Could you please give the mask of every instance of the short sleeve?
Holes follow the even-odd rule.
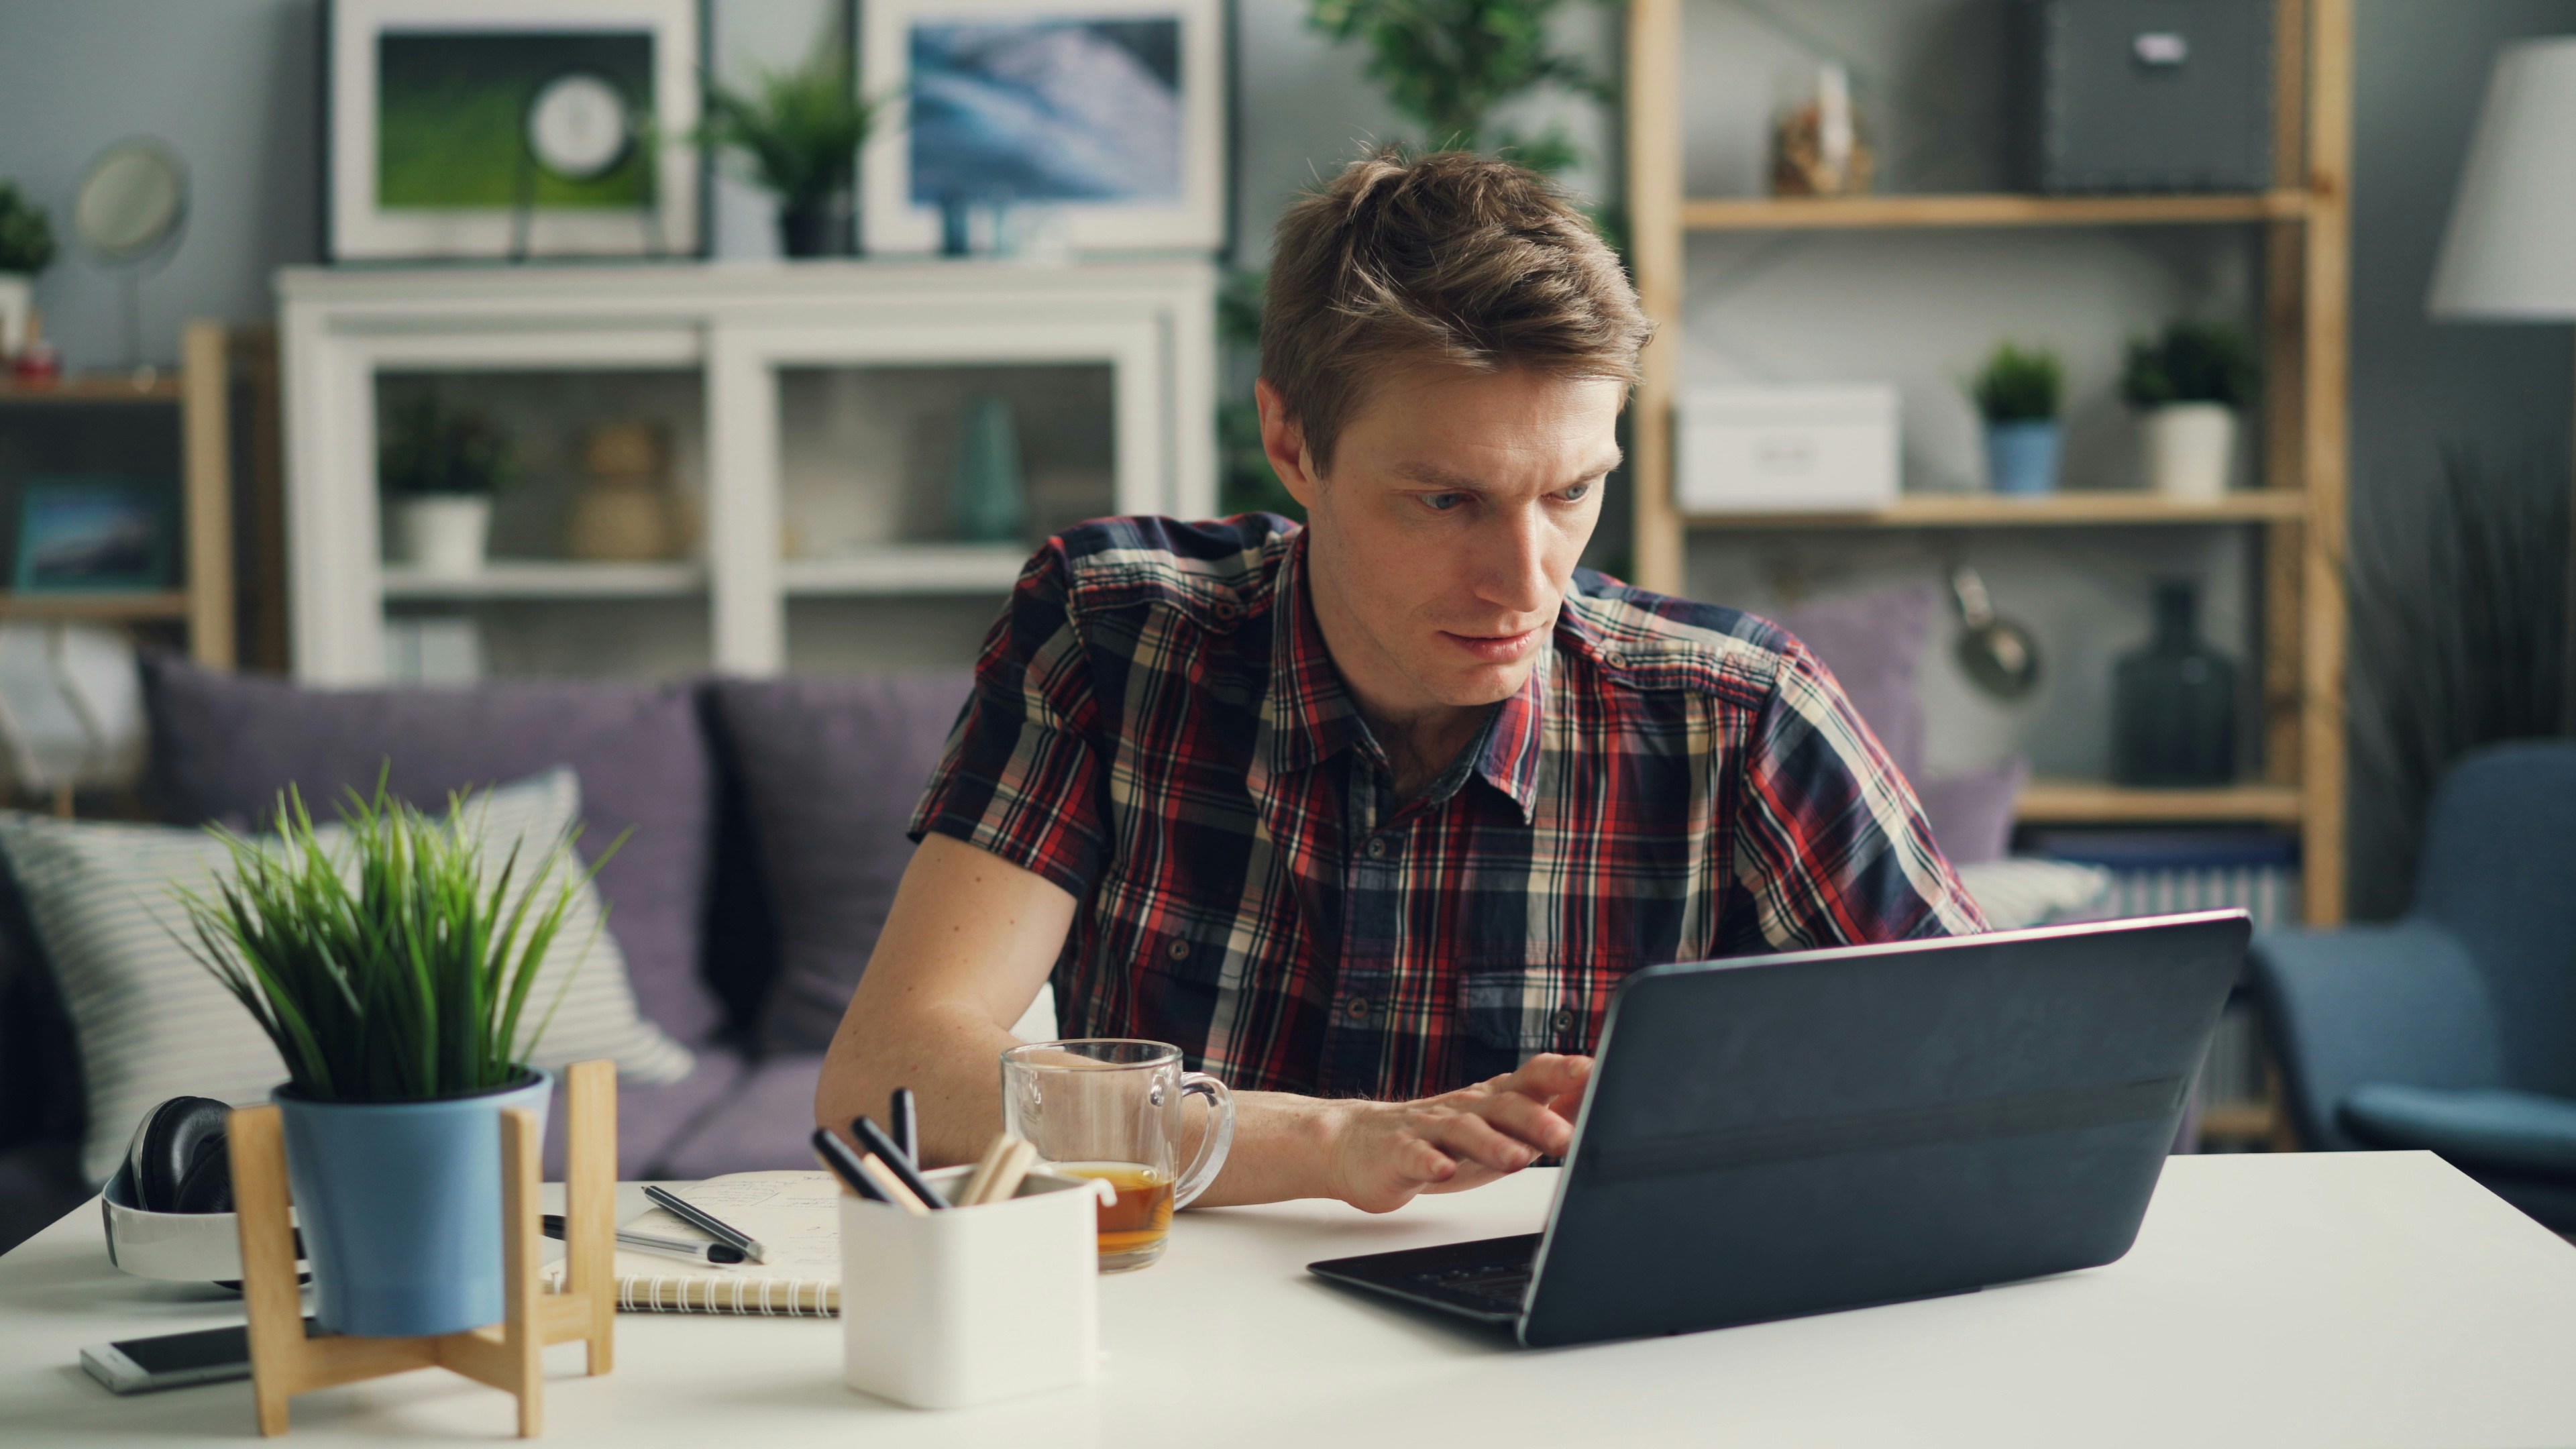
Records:
[[[1063,553],[1052,543],[1025,568],[1006,611],[988,636],[977,664],[974,688],[908,828],[915,842],[932,833],[952,837],[1044,877],[1077,898],[1085,897],[1108,861],[1102,713],[1093,692],[1087,658],[1071,612]]]
[[[1786,639],[1772,691],[1748,732],[1740,763],[1734,830],[1732,904],[1719,921],[1722,944],[1728,951],[1775,951],[1979,933],[1988,927],[1938,848],[1916,796],[1820,661],[1793,639]]]

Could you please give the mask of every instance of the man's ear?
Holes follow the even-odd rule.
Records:
[[[1263,447],[1268,461],[1293,498],[1311,513],[1314,508],[1320,476],[1311,469],[1301,426],[1289,415],[1283,397],[1267,378],[1256,380],[1255,387]]]

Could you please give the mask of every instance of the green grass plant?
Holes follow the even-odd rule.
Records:
[[[538,973],[578,890],[598,869],[580,870],[573,831],[540,856],[524,857],[522,841],[487,881],[480,831],[489,796],[452,795],[447,816],[438,819],[390,795],[381,777],[372,798],[351,791],[340,811],[342,832],[317,829],[299,793],[290,789],[277,804],[275,837],[255,840],[216,825],[209,830],[228,847],[233,869],[207,892],[177,890],[189,929],[181,943],[247,1009],[276,1046],[297,1095],[326,1102],[414,1101],[474,1093],[522,1081],[531,1055],[574,973],[569,971],[533,1024],[527,1018]]]
[[[2147,408],[2186,403],[2213,403],[2240,410],[2255,399],[2261,369],[2251,337],[2242,329],[2225,324],[2177,320],[2157,338],[2135,340],[2129,345],[2121,385],[2124,398],[2135,407]]]
[[[1970,393],[1982,418],[1989,423],[2045,422],[2059,417],[2063,390],[2063,365],[2055,353],[2043,347],[2024,348],[2008,341],[1999,345],[1970,384]]]
[[[885,101],[863,99],[855,90],[844,52],[827,37],[806,62],[790,69],[760,69],[748,93],[706,80],[699,140],[711,147],[742,153],[758,184],[791,204],[811,204],[854,189],[858,151],[874,130]]]

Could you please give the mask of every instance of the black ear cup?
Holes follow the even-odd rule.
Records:
[[[144,1115],[129,1146],[127,1168],[138,1206],[147,1211],[170,1212],[225,1210],[183,1207],[183,1183],[206,1157],[223,1164],[221,1194],[229,1207],[230,1188],[225,1137],[230,1109],[224,1102],[202,1097],[180,1097],[161,1102]]]
[[[228,1140],[222,1132],[200,1139],[194,1159],[179,1181],[172,1210],[181,1213],[229,1213],[235,1211],[229,1168]]]

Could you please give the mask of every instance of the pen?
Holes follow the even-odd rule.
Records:
[[[815,1154],[850,1190],[862,1197],[873,1201],[886,1202],[886,1197],[864,1171],[858,1156],[848,1145],[824,1128],[816,1127],[810,1139]]]
[[[906,1161],[917,1168],[920,1162],[920,1147],[916,1097],[910,1088],[898,1087],[893,1090],[890,1112],[890,1129],[895,1147]]]
[[[750,1262],[764,1261],[764,1251],[760,1243],[701,1209],[658,1186],[648,1185],[644,1190],[648,1199],[694,1227],[741,1252]]]
[[[745,1262],[745,1255],[738,1249],[725,1243],[691,1241],[622,1230],[616,1234],[616,1242],[622,1246],[713,1264],[730,1265]],[[544,1236],[560,1240],[566,1237],[566,1225],[563,1216],[549,1214],[542,1217],[541,1223]]]
[[[934,1211],[950,1206],[898,1149],[880,1126],[870,1118],[861,1115],[852,1122],[851,1131],[862,1147],[882,1160],[898,1181]]]

